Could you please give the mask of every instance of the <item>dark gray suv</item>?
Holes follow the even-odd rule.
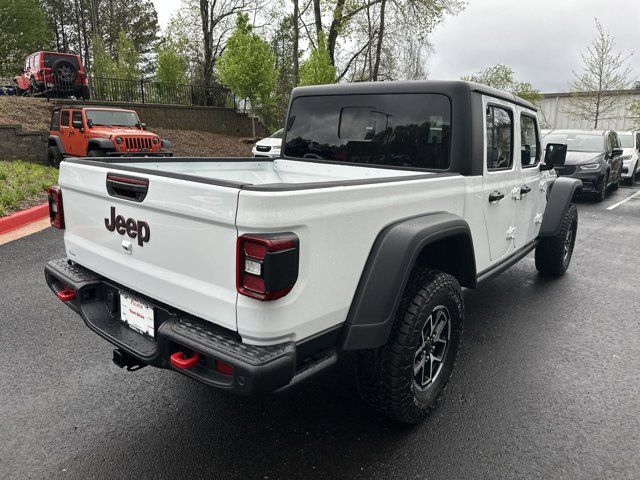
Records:
[[[557,130],[550,131],[543,139],[543,144],[554,143],[567,144],[567,153],[565,165],[555,169],[559,176],[567,176],[581,180],[583,185],[583,193],[592,192],[595,196],[597,201],[605,200],[608,188],[617,189],[621,180],[622,162],[621,156],[623,152],[616,132],[609,130]]]

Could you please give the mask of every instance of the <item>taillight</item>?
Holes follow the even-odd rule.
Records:
[[[63,206],[62,199],[62,192],[59,186],[53,186],[48,189],[49,212],[50,222],[52,226],[59,229],[65,229],[64,218]]]
[[[236,277],[237,289],[240,294],[263,301],[275,300],[284,296],[290,292],[298,278],[299,250],[299,239],[294,233],[279,233],[277,234],[245,234],[239,237],[237,243],[237,273]]]

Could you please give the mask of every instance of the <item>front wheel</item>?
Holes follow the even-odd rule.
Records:
[[[87,154],[88,157],[106,157],[106,152],[103,150],[97,149],[93,149],[95,150],[89,150]]]
[[[375,409],[396,420],[408,423],[417,423],[425,418],[438,401],[453,371],[462,332],[464,312],[461,288],[457,280],[449,274],[429,269],[417,269],[412,274],[406,289],[387,343],[378,349],[360,352],[357,361],[357,375],[358,387],[363,400]]]
[[[47,159],[50,165],[54,167],[58,168],[62,160],[62,156],[60,153],[59,149],[55,146],[49,146],[47,152]]]
[[[554,277],[560,277],[565,273],[569,266],[572,256],[577,232],[578,218],[577,207],[573,204],[571,204],[562,217],[560,228],[557,234],[551,237],[542,238],[535,252],[535,264],[537,269],[542,275]]]
[[[601,182],[599,183],[595,193],[595,199],[597,203],[604,201],[606,197],[608,184],[608,174],[605,174],[602,178]]]

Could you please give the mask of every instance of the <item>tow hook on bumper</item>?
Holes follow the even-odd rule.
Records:
[[[126,366],[127,371],[135,371],[140,369],[146,366],[144,363],[120,349],[113,349],[113,362],[120,368],[125,368]]]

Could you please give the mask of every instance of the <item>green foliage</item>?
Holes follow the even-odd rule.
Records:
[[[163,83],[178,84],[182,84],[187,83],[187,77],[186,75],[188,64],[187,60],[184,54],[184,43],[181,39],[175,40],[166,36],[156,50],[157,56],[156,80]]]
[[[634,128],[636,129],[640,129],[640,101],[635,101],[630,105],[629,110],[634,119]]]
[[[49,28],[45,17],[39,4],[38,0],[0,0],[0,76],[14,76],[20,73],[26,57],[33,52],[46,49],[50,47],[53,36],[52,32]]]
[[[135,80],[140,78],[141,73],[138,67],[140,60],[140,56],[136,49],[132,40],[121,30],[115,48],[115,56],[112,56],[104,44],[103,40],[99,37],[93,38],[93,62],[92,73],[96,76],[131,80]]]
[[[57,184],[58,170],[54,168],[20,161],[0,161],[0,217],[7,215],[26,206],[30,206],[42,200],[41,204],[46,201],[46,190],[52,185]]]
[[[336,69],[332,64],[323,34],[318,35],[318,46],[312,50],[309,58],[300,64],[300,80],[299,82],[301,86],[328,84],[336,82]]]
[[[461,77],[462,80],[478,83],[504,91],[515,95],[534,103],[540,100],[541,96],[539,91],[533,88],[531,84],[527,82],[520,82],[516,81],[514,72],[510,67],[501,64],[497,64],[475,74]]]
[[[260,103],[268,103],[274,88],[276,73],[274,67],[274,56],[268,44],[253,32],[253,28],[249,23],[249,15],[240,13],[237,17],[236,29],[227,41],[226,49],[218,64],[218,73],[220,81],[234,92],[238,97],[247,99],[253,108]]]

